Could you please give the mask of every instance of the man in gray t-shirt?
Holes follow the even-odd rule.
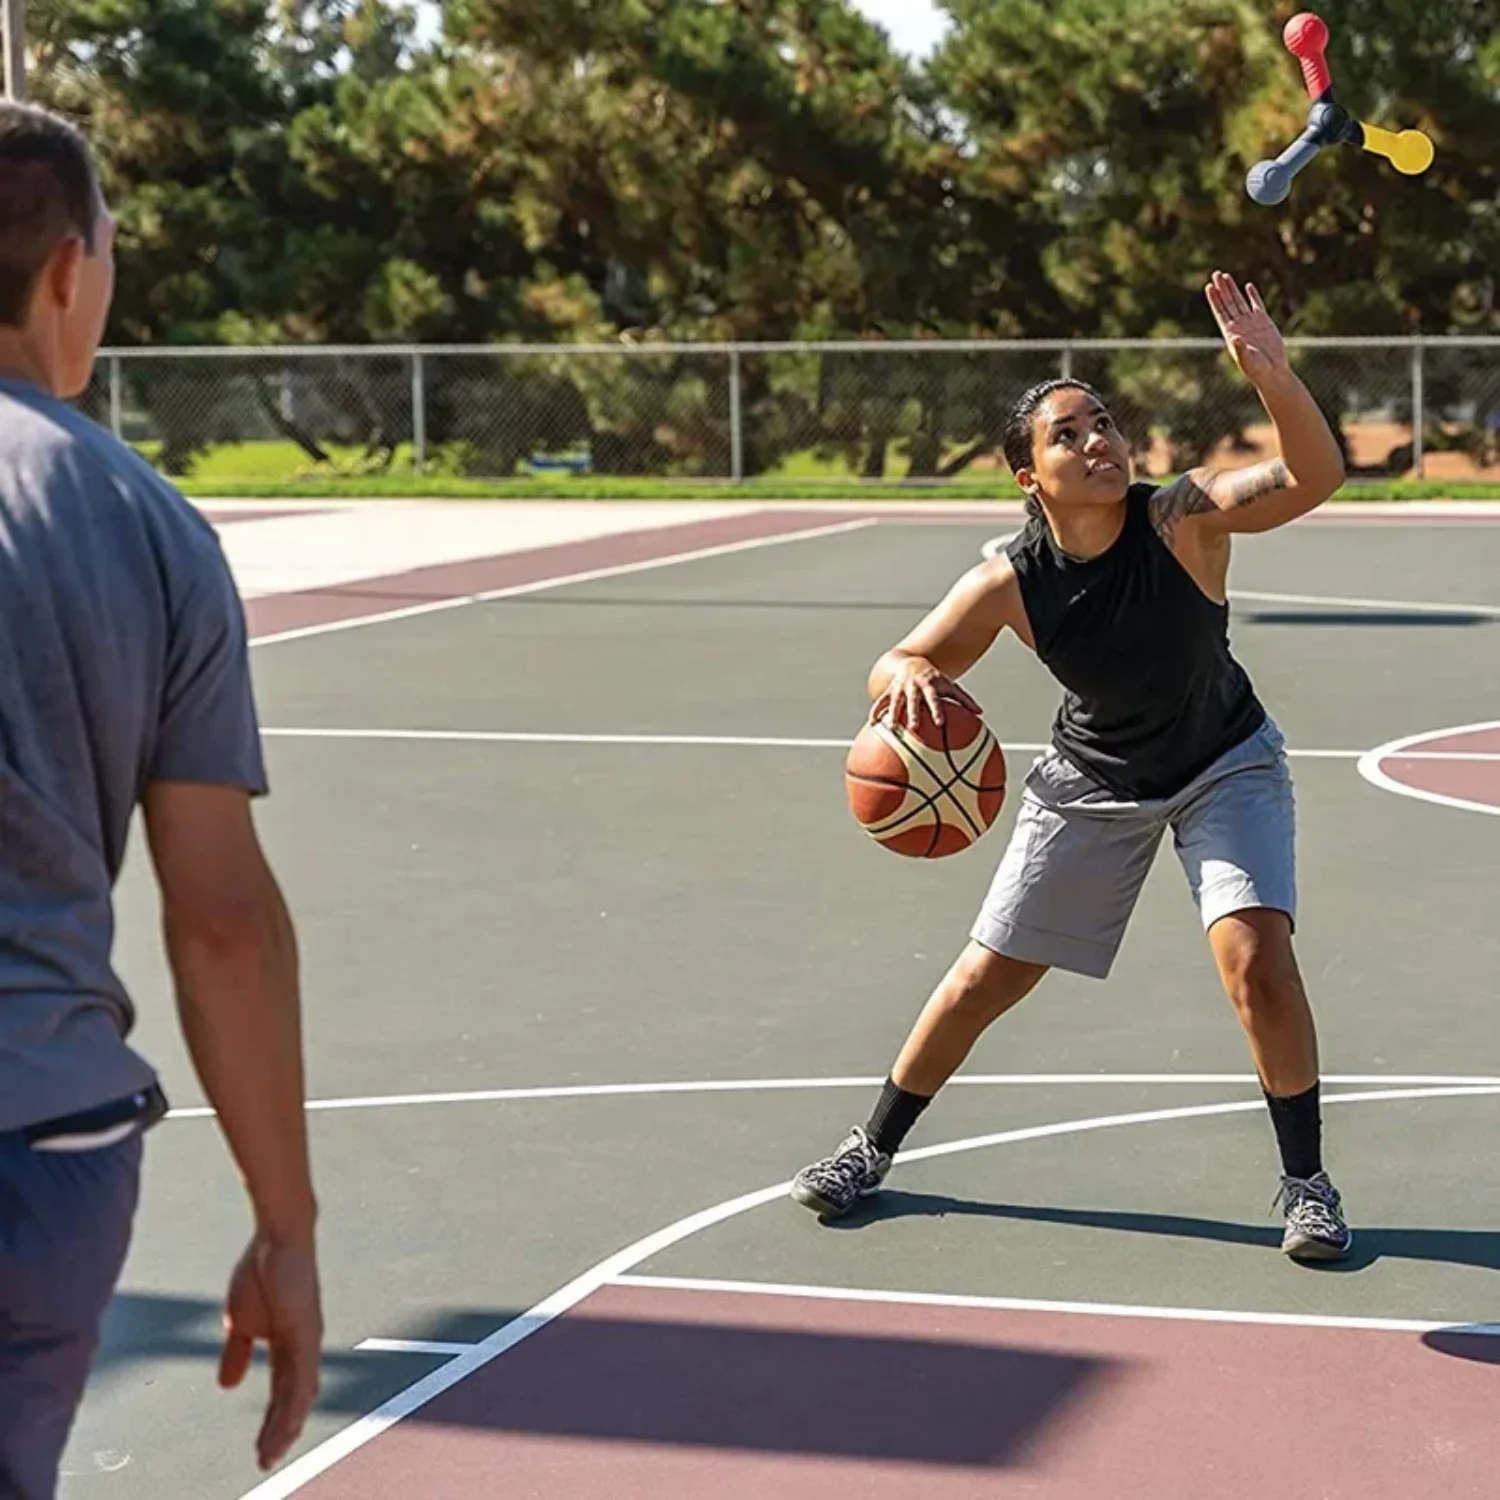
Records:
[[[136,1207],[143,1135],[167,1107],[151,1066],[129,1046],[133,1007],[112,967],[113,896],[135,810],[142,808],[184,1037],[251,1196],[256,1231],[230,1282],[220,1383],[239,1384],[258,1340],[270,1344],[273,1392],[256,1448],[263,1468],[281,1459],[299,1434],[316,1393],[322,1328],[314,1241],[316,1212],[305,1134],[296,939],[257,837],[250,803],[268,791],[250,677],[243,608],[213,528],[133,452],[66,405],[88,382],[113,293],[112,228],[83,139],[46,112],[0,102],[0,1497],[47,1500],[98,1343],[100,1321],[123,1266]]]

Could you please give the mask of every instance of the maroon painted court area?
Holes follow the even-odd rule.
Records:
[[[977,509],[926,502],[906,508],[776,508],[553,545],[525,551],[424,568],[322,588],[255,598],[247,606],[252,635],[257,638],[322,626],[372,619],[426,603],[438,603],[624,565],[659,560],[702,549],[817,530],[849,521],[875,520],[885,524],[978,520],[983,513]],[[210,507],[205,511],[216,523],[318,513],[313,511],[216,511]],[[1344,517],[1338,524],[1431,524],[1437,517],[1361,517]],[[1500,524],[1500,515],[1457,519],[1463,524],[1491,521]]]
[[[1380,759],[1380,768],[1390,779],[1413,789],[1500,809],[1500,725],[1454,733],[1436,732],[1433,737],[1404,747],[1404,751]],[[1488,757],[1493,759],[1431,759],[1438,755]]]
[[[408,609],[639,563],[665,560],[706,549],[821,530],[844,519],[813,511],[764,511],[622,533],[420,569],[318,589],[254,598],[246,604],[251,633],[256,638],[315,627],[375,618]]]
[[[382,1434],[298,1492],[312,1500],[465,1500],[494,1495],[582,1500],[663,1500],[667,1497],[798,1500],[982,1500],[1021,1495],[1041,1500],[1257,1500],[1280,1495],[1396,1500],[1493,1500],[1497,1483],[1492,1442],[1497,1340],[1473,1334],[1418,1334],[937,1307],[612,1285]]]

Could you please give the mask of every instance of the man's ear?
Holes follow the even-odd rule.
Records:
[[[38,294],[47,298],[60,312],[67,313],[72,311],[78,299],[83,263],[88,254],[82,238],[76,235],[69,235],[56,248],[47,262],[38,284]]]

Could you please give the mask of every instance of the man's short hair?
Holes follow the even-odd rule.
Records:
[[[81,134],[65,121],[39,107],[0,100],[0,325],[16,327],[23,325],[37,280],[51,255],[69,236],[80,236],[90,254],[94,251],[101,210],[97,178],[87,143]]]

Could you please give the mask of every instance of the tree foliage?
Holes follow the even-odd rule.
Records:
[[[1421,126],[1437,143],[1437,164],[1418,181],[1350,148],[1323,153],[1277,211],[1247,199],[1245,171],[1295,138],[1308,112],[1299,72],[1279,40],[1292,0],[946,0],[955,25],[929,66],[911,64],[844,0],[446,0],[435,31],[399,0],[31,0],[37,93],[90,127],[120,223],[120,286],[111,338],[124,344],[600,341],[1142,336],[1210,333],[1201,286],[1216,265],[1255,279],[1291,332],[1327,334],[1500,331],[1500,0],[1349,0],[1337,9],[1331,59],[1341,99],[1361,118],[1389,127]],[[473,462],[504,469],[537,445],[585,446],[619,469],[721,466],[728,436],[724,381],[699,359],[660,357],[591,368],[504,366],[481,373],[510,416],[503,432],[474,405],[480,375],[457,364],[434,376],[435,429]],[[949,473],[994,444],[998,386],[965,362],[891,364],[877,388],[853,356],[804,378],[787,361],[746,360],[744,402],[754,417],[750,470],[814,448],[878,475],[897,445],[916,473]],[[1120,357],[1100,369],[1129,407],[1168,425],[1182,454],[1205,452],[1252,411],[1225,368]],[[330,363],[321,399],[354,441],[387,462],[410,424],[400,378]],[[245,385],[265,422],[316,455],[282,393]],[[165,432],[170,457],[186,463],[192,437]],[[1328,401],[1353,372],[1322,364]],[[152,410],[182,409],[164,374]]]

